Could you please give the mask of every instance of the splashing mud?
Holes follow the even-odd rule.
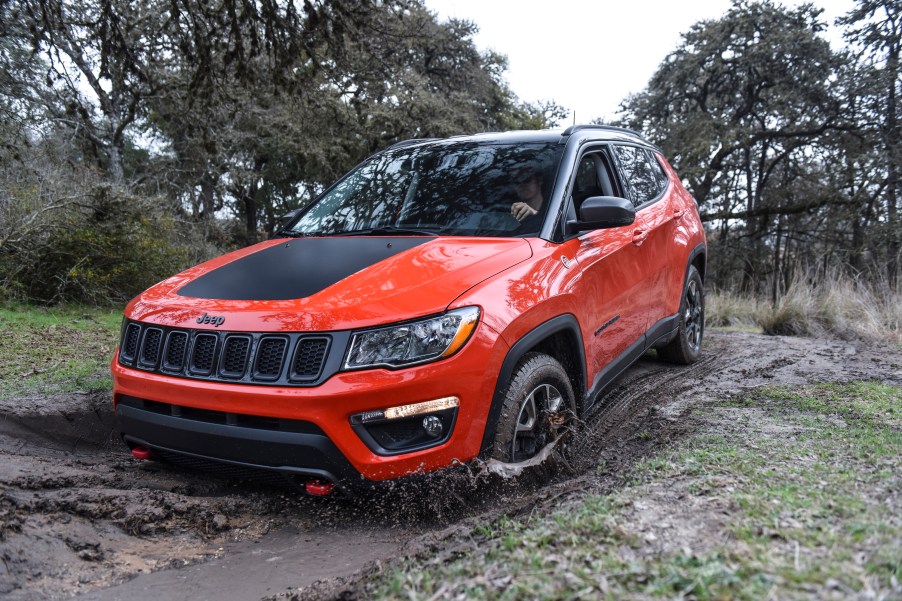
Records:
[[[496,459],[491,459],[482,463],[480,467],[480,473],[499,476],[504,479],[509,479],[518,477],[527,469],[539,466],[546,462],[553,454],[561,439],[558,439],[544,447],[533,457],[524,461],[515,463],[510,463],[502,462]]]

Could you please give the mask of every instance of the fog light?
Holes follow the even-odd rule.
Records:
[[[390,408],[385,410],[384,413],[386,419],[395,419],[402,418],[424,413],[454,408],[459,406],[459,399],[452,396],[415,404]]]
[[[351,420],[352,424],[359,423],[365,424],[379,422],[386,420],[394,420],[407,418],[422,414],[435,412],[457,408],[459,405],[459,398],[451,396],[414,404],[394,407],[383,410],[374,410],[352,416]]]
[[[424,429],[429,436],[433,437],[437,437],[441,435],[443,428],[441,420],[437,417],[433,415],[429,415],[424,418],[422,424]]]
[[[352,415],[349,419],[351,427],[372,452],[383,456],[412,452],[437,446],[447,442],[453,431],[461,399],[451,396],[413,404],[396,406],[384,409],[372,410]]]

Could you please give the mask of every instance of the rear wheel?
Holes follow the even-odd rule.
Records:
[[[575,414],[575,401],[571,383],[561,364],[551,356],[540,353],[528,353],[520,360],[506,388],[501,414],[498,421],[492,455],[496,459],[506,462],[522,462],[535,456],[546,446],[567,435],[573,426]]]
[[[677,335],[671,342],[658,350],[658,356],[665,361],[681,364],[692,364],[699,358],[704,330],[704,291],[702,279],[698,271],[694,266],[690,266],[680,307],[679,328]]]

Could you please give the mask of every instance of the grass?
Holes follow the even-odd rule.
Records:
[[[762,332],[759,322],[766,309],[766,303],[755,298],[715,289],[706,292],[705,315],[707,326],[728,329],[738,331],[751,331]]]
[[[891,286],[885,282],[867,282],[836,272],[820,278],[805,273],[795,277],[788,287],[779,297],[776,303],[720,290],[709,291],[706,300],[706,324],[713,327],[724,327],[736,329],[761,328],[765,333],[779,335],[828,336],[844,339],[882,340],[902,344],[902,285]]]
[[[638,464],[625,487],[611,494],[580,499],[547,515],[521,519],[504,518],[472,530],[469,548],[447,559],[405,559],[364,585],[366,598],[419,599],[442,598],[491,599],[674,599],[852,598],[902,598],[902,472],[898,469],[902,450],[902,389],[865,382],[842,385],[822,385],[799,390],[772,388],[703,407],[694,417],[704,423],[699,433],[664,453]]]
[[[121,311],[88,307],[43,308],[24,305],[2,305],[0,309],[0,339],[4,340],[0,348],[0,398],[7,399],[26,395],[61,392],[87,391],[112,387],[108,364],[117,343],[121,319]]]

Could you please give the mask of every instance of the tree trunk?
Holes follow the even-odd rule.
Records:
[[[242,199],[245,221],[245,244],[249,246],[257,242],[257,201],[256,197],[258,185],[254,181],[248,188]]]
[[[108,172],[113,184],[117,187],[121,187],[124,181],[123,158],[124,144],[119,141],[114,141],[109,145],[108,158],[109,162],[108,167]]]
[[[202,176],[200,180],[201,219],[206,222],[210,222],[214,219],[215,211],[215,184],[212,176],[209,172],[205,172]]]
[[[782,215],[777,221],[776,239],[773,252],[773,263],[772,286],[771,297],[773,306],[776,308],[780,290],[781,248],[782,238],[781,240],[782,228]]]
[[[900,143],[900,133],[898,128],[896,86],[900,76],[899,70],[900,48],[898,44],[894,44],[890,50],[887,61],[887,75],[889,79],[887,102],[885,143],[888,161],[887,182],[887,223],[889,232],[887,274],[890,285],[894,285],[899,269],[900,236],[897,209],[899,180]]]

